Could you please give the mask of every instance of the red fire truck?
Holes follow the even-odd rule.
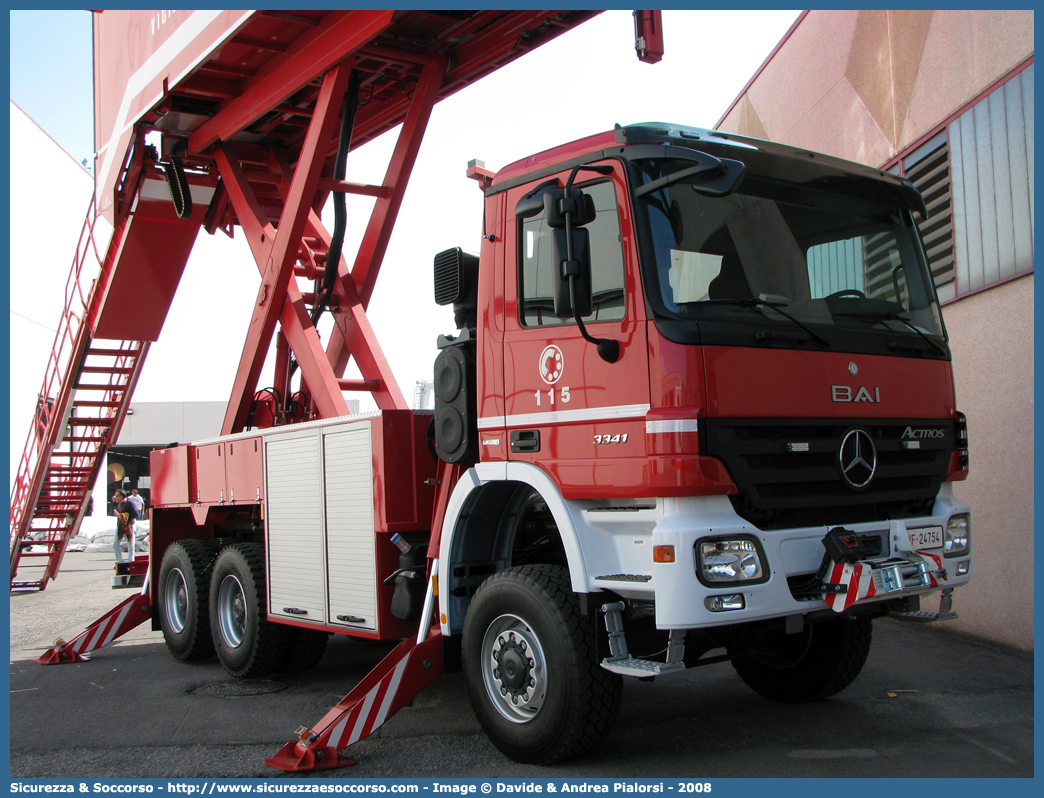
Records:
[[[669,677],[685,668],[728,661],[752,690],[784,703],[818,700],[842,690],[856,678],[870,649],[872,620],[886,615],[925,622],[953,617],[951,592],[970,578],[970,510],[952,491],[968,470],[967,427],[956,407],[946,332],[917,227],[925,203],[909,182],[881,171],[780,145],[673,124],[650,123],[617,128],[529,157],[493,173],[474,161],[467,170],[485,196],[480,240],[434,255],[434,300],[452,309],[454,331],[437,339],[433,413],[379,401],[379,411],[348,416],[325,408],[301,320],[302,296],[290,282],[275,307],[297,360],[283,349],[273,390],[260,391],[245,377],[220,437],[152,452],[152,548],[145,589],[50,658],[67,661],[83,647],[149,619],[179,660],[217,659],[238,678],[309,669],[319,661],[331,633],[402,642],[325,717],[300,731],[269,763],[293,771],[338,765],[342,749],[371,733],[443,670],[463,669],[473,710],[495,746],[518,762],[549,763],[581,755],[601,741],[613,724],[625,678]],[[312,308],[327,305],[347,330],[371,277],[339,274],[335,268],[313,271]],[[263,264],[264,216],[236,184],[232,149],[220,144],[215,154],[234,211]],[[365,376],[334,385],[395,397],[387,380]],[[166,175],[176,201],[188,184],[172,150]],[[921,598],[942,591],[937,613],[921,610]],[[276,284],[259,292],[259,318]],[[299,369],[303,388],[289,390]]]
[[[434,368],[435,412],[392,411],[281,425],[152,453],[156,619],[174,656],[187,660],[216,654],[229,673],[243,677],[315,663],[330,633],[389,639],[417,632],[438,640],[444,664],[463,666],[474,710],[494,744],[518,761],[548,762],[583,753],[607,732],[620,697],[622,676],[649,677],[727,658],[753,690],[780,701],[814,701],[840,691],[856,677],[867,655],[875,616],[937,618],[918,609],[920,596],[943,589],[945,604],[969,572],[969,510],[951,492],[967,468],[964,423],[955,406],[946,336],[914,221],[923,201],[907,182],[870,169],[768,143],[672,125],[625,127],[560,147],[488,175],[473,164],[486,198],[479,256],[455,249],[434,258],[435,301],[453,307],[458,333],[441,337]]]

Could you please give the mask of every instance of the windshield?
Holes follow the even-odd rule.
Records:
[[[637,200],[639,216],[647,226],[647,242],[656,268],[646,272],[657,313],[668,320],[691,320],[704,339],[727,336],[730,343],[743,344],[734,337],[760,336],[746,345],[772,340],[774,329],[790,330],[776,335],[778,341],[868,351],[894,351],[901,346],[938,355],[945,354],[941,316],[913,225],[906,225],[898,210],[845,194],[836,183],[828,190],[748,174],[736,192],[724,197],[707,197],[683,182],[644,194]],[[687,163],[661,160],[641,164],[644,184],[685,168]]]

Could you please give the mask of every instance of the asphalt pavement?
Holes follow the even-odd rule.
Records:
[[[653,778],[879,778],[1024,778],[1034,776],[1033,658],[947,633],[939,628],[878,619],[868,663],[855,683],[836,697],[815,704],[790,706],[773,703],[749,691],[727,663],[698,668],[651,682],[626,681],[619,719],[603,746],[583,759],[551,767],[520,765],[504,758],[483,735],[468,703],[462,674],[443,674],[374,735],[347,750],[357,766],[308,774],[307,778]],[[311,726],[392,648],[392,643],[362,642],[335,636],[319,666],[313,672],[242,681],[229,678],[215,659],[188,665],[170,657],[160,635],[144,624],[114,644],[95,652],[88,663],[41,666],[30,662],[58,637],[68,640],[130,594],[110,588],[111,554],[70,552],[57,579],[43,592],[11,595],[10,770],[11,778],[299,778],[263,764],[300,726]]]

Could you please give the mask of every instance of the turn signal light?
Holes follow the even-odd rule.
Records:
[[[673,545],[653,546],[653,561],[657,563],[675,563],[675,551]]]

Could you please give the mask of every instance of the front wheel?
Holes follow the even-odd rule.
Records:
[[[848,687],[860,673],[870,650],[873,623],[869,618],[840,619],[807,625],[801,633],[787,635],[777,630],[765,631],[755,626],[748,628],[739,637],[739,645],[733,660],[734,669],[746,684],[759,694],[769,699],[785,703],[802,703],[824,699]]]
[[[577,597],[571,590],[567,570],[562,566],[534,565],[516,567],[497,573],[482,584],[474,596],[465,619],[463,635],[464,672],[470,699],[480,725],[497,748],[516,762],[546,764],[580,756],[598,744],[608,732],[617,713],[622,692],[622,679],[599,666],[595,647],[596,629],[593,617],[581,615]]]

